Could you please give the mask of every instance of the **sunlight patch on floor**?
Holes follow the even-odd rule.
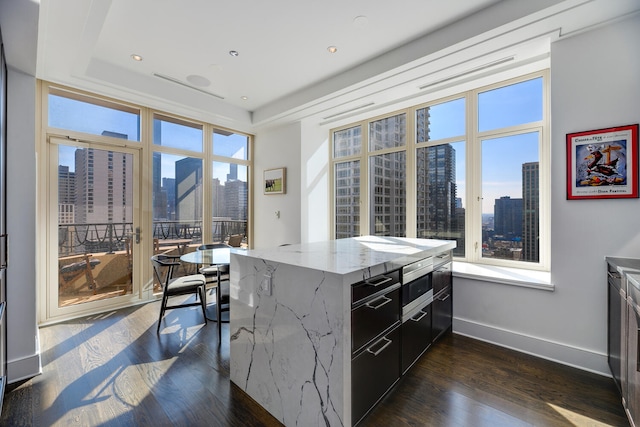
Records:
[[[567,420],[569,424],[567,425],[579,426],[602,427],[614,427],[612,425],[600,422],[591,418],[572,411],[550,403],[548,405]]]

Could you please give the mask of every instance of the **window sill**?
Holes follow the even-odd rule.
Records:
[[[551,283],[550,272],[485,265],[454,261],[453,264],[453,276],[461,278],[491,282],[538,289],[549,291],[555,291],[555,286]]]

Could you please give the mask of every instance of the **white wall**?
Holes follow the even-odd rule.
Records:
[[[300,154],[301,150],[300,129],[300,123],[265,130],[259,133],[255,140],[254,147],[254,199],[253,214],[254,221],[253,242],[254,248],[262,248],[273,247],[288,243],[292,244],[301,242],[301,229],[300,225],[301,215],[301,165]],[[286,167],[286,193],[281,195],[263,195],[263,170]],[[280,218],[276,216],[275,211],[280,211]]]
[[[8,253],[7,284],[7,371],[8,381],[12,382],[35,375],[40,372],[40,360],[37,339],[36,314],[36,255],[35,251],[36,205],[36,158],[35,151],[36,131],[35,127],[36,115],[36,83],[34,77],[9,68],[8,73],[7,144],[7,174],[8,178],[7,201],[7,224],[9,248]]]
[[[637,53],[637,42],[640,38],[640,16],[627,20],[556,42],[552,45],[551,58],[552,176],[551,275],[556,291],[552,292],[460,279],[454,280],[454,330],[500,344],[604,374],[608,374],[606,359],[606,312],[607,308],[605,256],[640,257],[640,199],[566,201],[566,164],[565,133],[640,123],[640,59]]]
[[[302,216],[301,220],[302,232],[301,237],[303,242],[323,241],[330,239],[329,196],[329,144],[328,140],[329,129],[308,121],[304,121],[301,127],[301,132],[303,144],[301,154],[301,212]]]

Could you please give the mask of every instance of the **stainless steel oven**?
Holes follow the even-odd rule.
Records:
[[[430,257],[405,266],[402,271],[402,313],[401,336],[402,345],[401,352],[401,368],[403,373],[408,370],[430,345],[432,336],[432,316],[433,286],[432,282],[433,258]]]
[[[432,278],[430,274],[433,270],[433,258],[430,257],[403,267],[402,272],[402,296],[403,316],[409,312],[413,311],[417,307],[422,305],[426,301],[433,298]]]

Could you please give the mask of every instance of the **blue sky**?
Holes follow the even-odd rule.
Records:
[[[538,161],[538,133],[528,133],[522,135],[496,138],[482,142],[482,179],[483,213],[492,213],[494,200],[503,196],[521,198],[521,165],[526,162]],[[542,120],[542,77],[524,82],[481,93],[478,97],[479,108],[478,127],[480,132],[489,131],[515,125]],[[49,124],[52,126],[100,135],[108,122],[109,131],[127,135],[127,140],[136,141],[140,139],[139,116],[125,110],[117,110],[51,95],[49,99]],[[464,140],[466,121],[466,109],[464,97],[433,106],[430,110],[430,140],[459,137]],[[178,147],[201,151],[202,130],[161,121],[162,146]],[[214,137],[214,154],[234,158],[246,158],[246,137],[238,134],[224,135],[216,133]],[[458,188],[458,197],[462,197],[465,206],[466,174],[465,169],[466,149],[464,143],[453,143],[456,150],[456,177]],[[174,178],[174,163],[180,156],[164,154],[162,164],[162,176]],[[59,163],[74,169],[74,149],[61,147],[59,153]],[[223,184],[229,171],[226,162],[217,162],[214,167],[214,174]],[[240,179],[246,179],[246,168],[239,168]]]
[[[519,135],[482,140],[482,181],[483,213],[492,213],[495,199],[505,196],[519,199],[522,195],[522,163],[539,161],[539,133],[528,133]],[[480,93],[478,97],[479,110],[478,132],[486,132],[521,124],[539,121],[542,117],[542,77],[490,91]],[[461,98],[433,106],[430,110],[430,140],[459,137],[464,141],[466,110],[465,99]],[[465,167],[466,153],[465,143],[452,143],[456,151],[456,176],[458,197],[462,198],[465,207],[466,175]]]
[[[95,105],[57,96],[52,94],[49,98],[49,125],[51,126],[99,135],[105,130],[125,135],[128,141],[140,141],[140,127],[138,115],[130,112]],[[202,153],[202,130],[165,121],[159,121],[163,146],[183,148]],[[214,133],[214,154],[221,156],[239,159],[247,159],[247,136],[236,134],[226,135]],[[162,158],[161,173],[162,177],[175,178],[175,162],[184,156],[163,154]],[[69,166],[72,172],[74,169],[74,157],[75,147],[60,146],[59,153],[59,164]],[[223,162],[215,162],[213,176],[219,178],[221,183],[226,182],[226,176],[229,172],[228,164]],[[246,167],[238,167],[238,178],[247,181]]]

